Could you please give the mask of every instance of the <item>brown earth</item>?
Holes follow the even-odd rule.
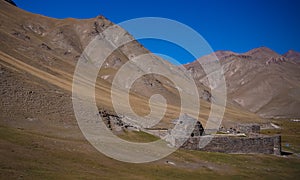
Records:
[[[213,53],[217,56],[223,67],[227,88],[229,100],[233,104],[237,104],[245,109],[255,113],[262,117],[269,118],[296,118],[300,117],[300,112],[298,107],[300,106],[300,78],[299,53],[294,51],[290,51],[284,55],[280,55],[268,48],[264,47],[260,47],[241,54],[235,53],[228,51],[220,51]],[[196,60],[195,62],[185,65],[192,73],[195,78],[200,82],[207,85],[204,71],[202,69]],[[204,61],[208,59],[213,60],[214,56],[212,54],[201,58],[198,61]]]

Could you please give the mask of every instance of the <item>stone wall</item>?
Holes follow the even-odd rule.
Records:
[[[258,124],[238,124],[236,127],[236,131],[237,131],[248,134],[249,133],[260,133],[260,125]]]
[[[160,138],[165,137],[168,133],[168,129],[142,129],[143,131],[147,133],[155,136]]]
[[[254,153],[273,154],[280,155],[281,151],[281,136],[266,136],[260,135],[262,136],[254,137],[238,137],[220,136],[216,136],[212,139],[210,143],[203,148],[199,148],[199,142],[202,140],[200,139],[205,140],[205,138],[209,138],[209,136],[193,137],[189,138],[181,147],[186,149],[197,150],[209,151],[213,152],[232,153]]]

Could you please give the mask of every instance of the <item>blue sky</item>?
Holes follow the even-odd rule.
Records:
[[[19,7],[31,12],[57,18],[65,18],[69,17],[78,18],[91,18],[101,14],[113,22],[118,23],[129,19],[149,16],[154,17],[161,17],[173,19],[185,24],[193,28],[204,37],[215,51],[220,50],[229,50],[241,53],[260,46],[266,46],[281,54],[285,53],[290,49],[300,51],[300,1],[278,0],[274,1],[270,0],[208,0],[204,1],[198,0],[150,0],[152,1],[140,0],[91,0],[79,1],[45,0],[41,1],[31,0],[14,0]],[[195,59],[185,51],[174,45],[162,41],[146,40],[141,40],[144,46],[154,52],[168,55],[178,60],[182,63],[190,62]]]

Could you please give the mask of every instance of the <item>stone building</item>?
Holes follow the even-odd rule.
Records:
[[[270,154],[281,155],[281,136],[279,135],[273,136],[269,136],[263,135],[252,137],[247,137],[225,136],[216,136],[212,137],[210,142],[206,146],[202,148],[199,147],[201,141],[204,141],[212,135],[208,135],[206,136],[196,137],[192,137],[187,140],[181,147],[187,149],[194,150],[198,150],[214,152],[231,153],[237,153],[241,154],[248,153],[257,153]]]
[[[179,147],[192,150],[198,150],[214,152],[231,153],[257,153],[281,155],[281,135],[271,136],[259,134],[260,130],[260,126],[257,124],[241,124],[237,125],[235,131],[238,131],[240,133],[246,134],[246,136],[240,137],[233,133],[227,134],[205,134],[204,129],[201,123],[195,119],[186,115],[185,115],[174,121],[176,124],[175,128],[173,128],[165,138],[172,146]],[[206,145],[203,148],[201,145],[201,143]]]
[[[164,138],[171,146],[175,147],[179,147],[188,139],[192,137],[199,137],[203,135],[204,135],[204,129],[201,123],[194,118],[191,117],[185,114],[173,121],[173,124],[176,126],[171,130],[169,130],[167,134]]]
[[[170,130],[162,129],[140,129],[151,134],[156,135],[160,137],[168,142],[170,146],[192,150],[198,150],[214,152],[231,153],[257,153],[272,154],[281,155],[281,135],[270,136],[259,134],[260,130],[260,126],[257,124],[239,124],[233,128],[230,128],[229,134],[209,134],[210,130],[205,130],[200,122],[196,119],[184,114],[177,119],[172,122],[176,126]],[[111,113],[104,111],[100,111],[99,113],[102,117],[107,127],[114,131],[120,131],[124,129],[133,128],[137,129],[137,127],[131,125],[125,122],[126,117],[120,117]],[[244,137],[239,136],[240,133],[246,135]],[[227,133],[227,130],[223,128],[222,131]]]
[[[254,124],[239,124],[236,126],[236,130],[237,132],[241,132],[246,134],[253,133],[260,133],[260,125],[258,124],[252,123]]]

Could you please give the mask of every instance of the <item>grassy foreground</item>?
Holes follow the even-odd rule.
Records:
[[[20,129],[11,128],[2,126],[0,129],[0,141],[1,147],[0,160],[0,177],[4,179],[11,178],[19,178],[30,179],[34,178],[53,179],[69,179],[73,178],[86,179],[183,179],[208,179],[206,178],[229,179],[251,178],[260,179],[286,179],[295,178],[300,176],[300,158],[295,154],[290,156],[282,157],[267,155],[247,154],[243,155],[215,153],[196,151],[179,150],[166,158],[155,162],[144,164],[132,164],[120,162],[107,157],[96,151],[86,140],[72,140],[55,137],[47,136]],[[299,123],[291,125],[288,121],[284,125],[284,130],[282,129],[284,143],[290,142],[293,148],[297,148],[299,138],[299,134],[293,132],[287,129],[299,126]],[[120,137],[133,141],[150,141],[156,138],[141,132],[127,132]],[[291,133],[295,134],[292,137]]]

